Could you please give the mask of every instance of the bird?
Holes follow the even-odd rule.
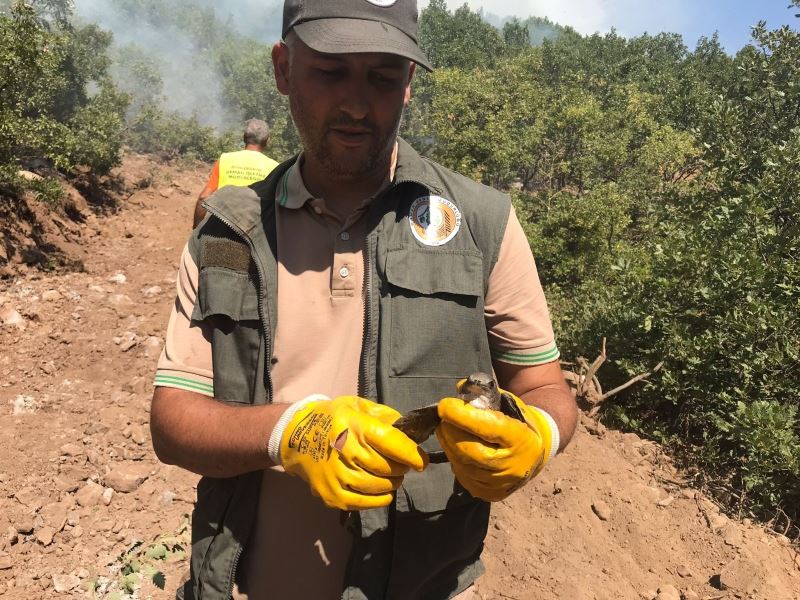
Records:
[[[457,384],[458,396],[473,407],[484,410],[495,410],[525,423],[524,416],[511,395],[499,389],[496,381],[491,375],[481,372],[471,374]],[[441,421],[438,412],[438,404],[433,404],[409,412],[393,423],[393,426],[404,433],[416,443],[421,444],[431,436]],[[430,452],[429,456],[430,462],[435,463],[447,462],[447,458],[444,452]]]

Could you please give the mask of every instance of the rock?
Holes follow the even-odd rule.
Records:
[[[161,295],[163,291],[161,287],[157,286],[151,286],[153,287],[143,288],[141,291],[142,295],[147,298],[152,298]]]
[[[15,415],[31,414],[35,412],[36,406],[36,402],[32,396],[18,395],[14,400],[10,401],[12,408],[12,414]]]
[[[689,567],[685,565],[682,565],[678,566],[677,571],[678,575],[683,578],[689,578],[693,576],[693,574]]]
[[[120,273],[118,273],[107,279],[111,283],[115,283],[119,285],[125,284],[127,282],[127,278],[124,274]]]
[[[131,428],[131,434],[130,439],[136,444],[141,446],[147,443],[148,439],[143,427],[138,426]]]
[[[55,302],[60,301],[63,297],[59,291],[55,290],[48,290],[43,293],[41,297],[43,301],[48,302]]]
[[[56,533],[61,531],[67,523],[67,515],[71,507],[65,502],[61,502],[46,505],[40,513],[46,525],[52,527]]]
[[[133,348],[138,345],[138,341],[134,336],[134,338],[121,341],[120,348],[123,352],[127,352]]]
[[[52,578],[53,587],[57,593],[65,593],[70,592],[80,586],[81,581],[76,575],[54,575]]]
[[[655,590],[647,590],[645,591],[640,593],[641,600],[655,600],[658,594]]]
[[[612,511],[608,505],[603,501],[601,500],[597,500],[592,503],[592,509],[593,511],[601,521],[607,521],[611,518]]]
[[[602,438],[606,436],[607,430],[606,426],[599,422],[592,419],[587,419],[585,425],[588,432],[593,435],[597,437]]]
[[[147,355],[153,354],[160,353],[164,343],[161,337],[154,336],[150,336],[145,340],[144,344]]]
[[[176,497],[175,493],[171,491],[165,491],[161,496],[160,501],[162,505],[168,505],[172,504]],[[499,522],[495,525],[499,524]]]
[[[38,510],[43,504],[41,491],[32,486],[29,486],[18,489],[14,494],[14,498],[24,506]]]
[[[142,395],[146,393],[148,381],[145,377],[137,376],[132,378],[129,382],[124,385],[124,390],[128,392],[133,394]]]
[[[41,370],[48,375],[53,375],[57,369],[53,361],[48,361],[50,362],[45,362],[40,365]]]
[[[694,590],[688,589],[684,591],[683,596],[683,600],[700,600],[700,595],[696,592]]]
[[[21,520],[15,525],[16,531],[20,534],[25,535],[29,535],[33,533],[34,529],[34,525],[32,520],[27,519],[25,520]]]
[[[686,499],[691,499],[689,500],[695,499],[697,493],[695,490],[687,488],[688,489],[683,489],[681,492],[682,497]]]
[[[80,525],[76,525],[69,533],[72,538],[76,540],[80,538],[83,534],[84,533],[83,529]]]
[[[760,565],[751,560],[740,558],[736,558],[723,568],[719,578],[720,584],[720,589],[724,591],[731,591],[746,594],[754,592],[763,581],[764,575]]]
[[[710,516],[709,521],[709,526],[714,532],[718,532],[724,528],[729,522],[729,519],[725,516],[721,514]]]
[[[62,456],[75,457],[81,456],[85,455],[85,451],[83,446],[79,444],[75,443],[67,443],[60,448],[60,452]]]
[[[658,590],[658,594],[655,600],[681,600],[681,594],[674,586],[670,585],[663,585]]]
[[[134,463],[121,464],[114,469],[108,472],[105,477],[105,483],[116,491],[122,493],[130,493],[136,491],[143,482],[149,477],[151,470],[150,466]]]
[[[730,522],[718,532],[723,538],[724,543],[729,546],[739,548],[743,543],[743,536],[741,531],[735,522]]]
[[[101,500],[106,507],[110,505],[114,495],[114,489],[110,488],[106,488],[103,493]]]
[[[9,546],[17,544],[19,540],[18,532],[16,528],[10,525],[7,529],[4,537],[5,537],[6,542]]]
[[[23,331],[26,327],[26,323],[25,320],[20,313],[11,307],[6,307],[0,310],[0,324],[5,328],[15,328]]]
[[[75,480],[71,479],[65,475],[59,475],[54,478],[54,484],[56,488],[60,491],[71,494],[76,492],[79,488],[79,483]]]
[[[674,502],[674,497],[671,496],[667,496],[667,497],[657,502],[657,506],[664,508],[668,506]]]
[[[8,553],[0,552],[0,571],[7,570],[11,569],[13,566],[11,557]]]
[[[23,179],[30,182],[37,181],[42,181],[43,177],[36,173],[26,170],[20,170],[16,172],[18,176]]]
[[[98,484],[90,480],[87,484],[76,493],[75,499],[78,504],[83,507],[92,507],[96,506],[100,503],[104,492],[104,488]]]
[[[132,306],[133,302],[129,296],[122,294],[116,294],[110,296],[108,300],[111,305],[118,307],[123,307]]]
[[[36,540],[45,547],[50,545],[53,541],[56,532],[54,528],[49,526],[45,526],[36,531]]]
[[[102,532],[108,532],[113,529],[114,523],[111,519],[105,519],[100,521],[95,524],[95,530]]]

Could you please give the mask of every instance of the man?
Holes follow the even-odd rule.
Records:
[[[265,179],[279,163],[262,154],[270,142],[270,129],[265,121],[257,119],[252,119],[246,122],[243,137],[245,146],[244,150],[223,154],[213,167],[208,182],[198,197],[193,218],[193,229],[206,217],[206,210],[202,205],[205,200],[218,190],[229,185],[245,187]]]
[[[292,115],[303,143],[302,155],[277,167],[267,180],[251,187],[223,189],[205,203],[210,215],[193,233],[182,258],[176,303],[157,375],[150,420],[154,446],[161,460],[202,474],[193,520],[192,575],[184,593],[200,599],[370,599],[439,600],[471,597],[473,582],[482,572],[480,556],[489,518],[489,502],[501,500],[533,478],[574,433],[578,411],[561,374],[549,316],[531,252],[507,197],[425,160],[397,135],[416,65],[430,68],[416,41],[416,0],[285,0],[283,41],[272,48],[278,90],[289,97]],[[457,381],[474,371],[493,372],[504,389],[514,393],[525,422],[454,399]],[[437,402],[442,423],[420,448],[392,424],[403,412]],[[426,451],[445,450],[449,463],[429,465]]]

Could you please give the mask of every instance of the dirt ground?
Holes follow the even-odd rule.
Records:
[[[151,450],[148,420],[153,375],[173,297],[178,258],[189,231],[191,210],[208,168],[167,166],[145,157],[128,156],[118,173],[124,181],[118,199],[123,202],[118,213],[98,218],[84,207],[51,231],[85,267],[83,272],[44,274],[17,264],[15,277],[0,281],[0,599],[113,597],[170,598],[189,568],[184,554],[196,476],[159,463]],[[681,476],[656,444],[610,430],[584,417],[573,444],[538,479],[494,509],[484,557],[488,572],[477,584],[482,600],[646,600],[716,599],[800,600],[800,557],[786,539],[766,531],[758,524],[730,520],[700,493],[681,484]]]

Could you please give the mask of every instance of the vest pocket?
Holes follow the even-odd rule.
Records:
[[[264,345],[258,307],[258,293],[253,278],[248,274],[220,267],[205,267],[200,272],[197,302],[191,320],[208,322],[213,326],[209,328],[211,334],[215,397],[226,402],[250,404],[254,402],[263,363]]]
[[[385,265],[385,277],[388,283],[389,311],[390,329],[390,377],[432,377],[461,378],[473,371],[480,362],[482,348],[485,344],[485,327],[483,309],[483,259],[478,251],[463,251],[429,250],[405,248],[388,252]]]
[[[416,473],[407,475],[398,493],[395,519],[391,574],[386,597],[393,600],[406,599],[447,598],[457,591],[462,591],[484,571],[480,559],[489,519],[489,504],[474,498],[455,483],[449,464],[428,466],[425,476]],[[433,478],[439,485],[431,484]]]

